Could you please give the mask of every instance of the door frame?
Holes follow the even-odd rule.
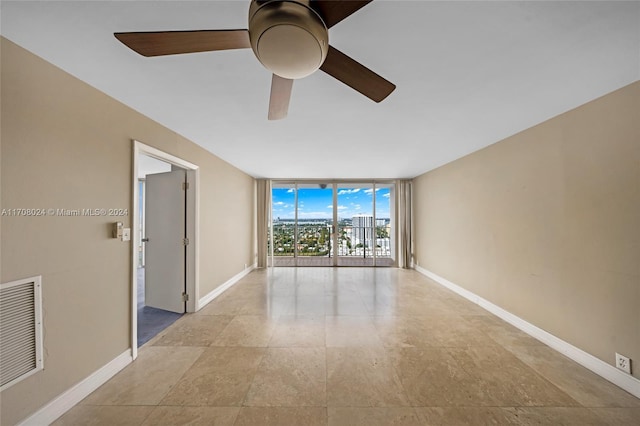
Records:
[[[140,231],[138,220],[140,213],[138,176],[139,160],[139,155],[145,155],[185,169],[191,197],[187,197],[185,217],[187,225],[187,237],[189,241],[187,248],[187,259],[185,267],[186,275],[186,292],[189,298],[186,304],[186,312],[195,312],[199,295],[199,205],[200,173],[199,166],[133,139],[132,183],[133,207],[131,224],[132,230],[131,237],[131,280],[132,284],[131,291],[131,342],[132,358],[136,359],[138,350],[137,342],[137,246],[136,242]]]

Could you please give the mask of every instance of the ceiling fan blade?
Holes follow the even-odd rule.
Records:
[[[321,17],[328,29],[349,16],[372,1],[373,0],[311,0],[310,5]]]
[[[250,48],[248,29],[237,29],[235,30],[215,30],[181,31],[137,32],[113,33],[116,38],[131,49],[146,57],[177,54],[245,48]]]
[[[386,98],[396,87],[395,85],[372,71],[353,59],[329,45],[329,50],[325,61],[320,69],[335,78],[376,102],[379,102]]]
[[[293,80],[280,77],[273,73],[271,88],[268,118],[270,120],[277,120],[285,118],[287,115],[292,90]]]

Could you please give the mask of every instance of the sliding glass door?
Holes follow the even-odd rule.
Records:
[[[271,265],[276,266],[296,266],[295,259],[296,250],[295,246],[296,236],[296,224],[297,214],[296,207],[297,201],[295,184],[284,184],[273,183],[272,188],[272,231],[269,252],[273,257]]]
[[[366,182],[345,183],[308,182],[274,182],[272,186],[272,215],[271,238],[269,250],[272,257],[272,266],[391,266],[395,265],[394,222],[394,184]]]
[[[337,184],[338,230],[340,248],[337,261],[337,266],[373,266],[374,251],[373,246],[374,218],[373,185],[366,183]]]
[[[274,183],[272,191],[273,266],[333,266],[332,254],[333,212],[333,186],[321,183]]]
[[[381,183],[376,185],[374,196],[375,209],[375,257],[377,266],[391,266],[395,265],[395,226],[393,225],[395,221],[395,185],[392,183]]]
[[[337,261],[337,266],[393,266],[395,262],[393,237],[395,236],[392,217],[394,201],[394,183],[342,183],[337,185],[338,239],[339,247]]]
[[[317,184],[303,183],[297,183],[297,237],[296,241],[297,257],[297,266],[333,266],[332,253],[332,241],[331,237],[333,225],[333,186],[322,183]]]

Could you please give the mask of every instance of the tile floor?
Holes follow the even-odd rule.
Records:
[[[277,268],[253,272],[196,314],[186,315],[140,349],[138,359],[58,420],[54,425],[368,425],[640,425],[640,401],[499,319],[413,271],[390,268]]]

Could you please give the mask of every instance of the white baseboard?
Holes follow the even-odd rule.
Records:
[[[87,396],[106,382],[125,367],[133,361],[132,354],[130,348],[77,384],[61,394],[29,417],[21,422],[18,426],[37,426],[48,425],[52,423]]]
[[[225,291],[231,287],[236,283],[242,278],[251,272],[258,266],[255,262],[254,264],[248,267],[239,273],[235,275],[228,280],[224,283],[213,290],[206,295],[199,299],[196,307],[196,311],[198,311],[203,307],[219,296]]]
[[[557,337],[545,331],[500,307],[428,270],[416,265],[415,270],[428,277],[434,281],[451,290],[497,316],[557,351],[635,396],[640,398],[640,380],[619,370],[613,366]]]

